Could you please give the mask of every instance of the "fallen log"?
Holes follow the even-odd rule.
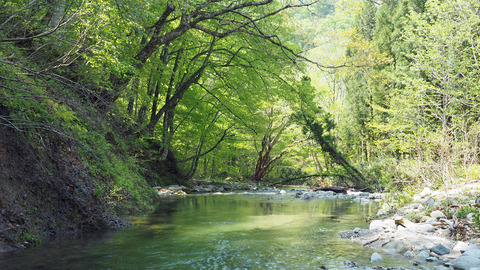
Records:
[[[336,193],[342,193],[346,194],[347,192],[347,188],[340,186],[331,186],[327,187],[323,187],[315,189],[313,190],[316,191],[332,191]]]

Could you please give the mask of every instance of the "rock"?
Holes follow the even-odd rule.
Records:
[[[403,254],[408,251],[411,250],[411,245],[402,241],[396,240],[388,243],[383,246],[383,249],[391,253],[396,253]]]
[[[427,243],[423,245],[422,249],[425,249],[430,250],[436,245],[432,243]]]
[[[206,185],[208,186],[204,187],[204,192],[208,192],[209,193],[214,191],[215,187],[216,186],[210,185]]]
[[[385,226],[384,222],[381,220],[373,220],[370,224],[369,229],[372,230],[383,230]]]
[[[474,268],[475,267],[479,267],[480,265],[480,259],[474,257],[468,256],[462,256],[453,262],[453,265],[454,269],[466,270],[470,270]]]
[[[423,204],[421,205],[428,206],[433,206],[435,203],[435,199],[432,197],[430,196],[425,198],[420,201]]]
[[[309,200],[313,198],[313,195],[310,193],[306,192],[304,193],[299,197],[304,200]]]
[[[284,195],[287,193],[285,190],[280,190],[279,194]]]
[[[414,232],[423,233],[435,232],[435,228],[433,225],[429,224],[415,224],[415,225],[408,227],[407,226],[407,230]]]
[[[358,195],[361,197],[368,198],[370,195],[370,193],[366,192],[362,192]]]
[[[369,194],[368,198],[371,200],[380,200],[384,199],[384,195],[380,193],[373,193]]]
[[[414,257],[413,262],[420,264],[421,264],[425,263],[427,258],[430,257],[430,256],[429,252],[425,251],[422,251],[420,252]]]
[[[480,250],[480,246],[478,246],[474,245],[476,246],[471,246],[465,249],[465,252],[473,250]]]
[[[168,189],[173,191],[174,192],[178,191],[179,190],[183,190],[187,188],[185,186],[171,185],[173,186],[169,186]]]
[[[425,187],[419,195],[422,197],[420,198],[424,198],[429,195],[430,195],[432,191],[431,190],[430,188],[426,187]]]
[[[450,249],[449,249],[443,245],[442,244],[438,244],[431,248],[430,251],[433,252],[438,255],[443,255],[448,254],[450,253]]]
[[[468,243],[462,242],[463,241],[458,241],[454,246],[452,250],[455,251],[465,252],[468,247],[469,247]]]
[[[432,256],[425,259],[427,260],[425,261],[430,262],[438,262],[438,258]]]
[[[438,220],[435,218],[430,217],[428,218],[424,221],[424,223],[431,224],[437,223]]]
[[[395,221],[392,219],[385,219],[383,222],[385,226],[387,226],[393,229],[396,229]]]
[[[404,257],[409,258],[414,258],[415,254],[411,251],[410,250],[406,251],[403,255]]]
[[[379,253],[375,252],[371,255],[371,260],[372,264],[374,262],[382,261],[383,259],[381,255]]]
[[[438,210],[431,212],[430,216],[433,218],[439,219],[442,218],[446,218],[445,214],[442,212]]]
[[[176,195],[187,195],[187,193],[182,190],[178,190],[173,193]]]
[[[466,251],[465,251],[462,256],[468,256],[473,257],[479,259],[480,259],[480,250],[478,249],[471,249]]]

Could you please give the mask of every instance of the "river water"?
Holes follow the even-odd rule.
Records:
[[[319,200],[305,201],[294,199],[292,195],[258,194],[244,194],[216,195],[193,195],[182,197],[171,197],[162,199],[155,211],[147,215],[127,218],[136,224],[124,230],[85,236],[81,238],[56,240],[38,247],[13,252],[0,255],[0,269],[318,269],[322,266],[332,269],[346,269],[343,261],[352,261],[368,266],[377,265],[388,266],[409,266],[407,262],[399,258],[384,255],[385,261],[371,265],[369,258],[374,251],[338,237],[338,233],[345,230],[368,227],[363,216],[375,213],[375,206],[371,204],[362,205],[350,200]]]

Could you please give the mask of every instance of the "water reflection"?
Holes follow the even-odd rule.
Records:
[[[363,215],[373,213],[375,207],[342,200],[306,201],[292,200],[290,196],[248,195],[189,196],[178,199],[167,198],[159,203],[155,211],[149,215],[132,218],[136,225],[125,230],[95,235],[78,239],[52,242],[41,247],[10,253],[0,257],[0,269],[235,269],[314,269],[323,266],[333,269],[342,269],[341,261],[354,261],[367,265],[372,251],[339,238],[338,232],[349,229],[366,226]],[[405,263],[386,256],[383,266],[405,265]]]

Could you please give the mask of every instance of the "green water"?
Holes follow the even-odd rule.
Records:
[[[375,208],[372,204],[362,205],[348,200],[315,200],[311,201],[293,200],[291,195],[254,194],[237,194],[231,195],[188,196],[181,198],[167,198],[160,202],[157,209],[148,215],[130,218],[136,225],[124,230],[86,236],[79,239],[53,241],[42,246],[0,255],[0,269],[317,269],[323,265],[331,269],[345,269],[342,261],[354,261],[370,267],[369,258],[374,251],[338,237],[338,232],[358,227],[365,228],[364,215],[373,213]],[[385,260],[377,265],[388,266],[407,266],[408,264],[400,259],[384,255]]]

